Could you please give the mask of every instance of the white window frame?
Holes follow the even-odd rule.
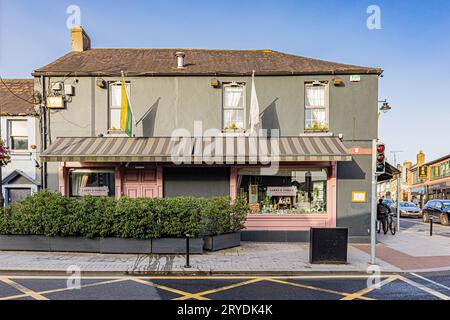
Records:
[[[108,88],[108,117],[108,132],[115,133],[123,133],[119,125],[119,128],[114,129],[112,128],[111,119],[111,111],[112,109],[119,110],[121,109],[121,105],[117,106],[112,106],[113,98],[112,96],[113,92],[112,88],[113,86],[117,86],[121,87],[122,83],[121,81],[113,81],[115,82],[110,82]],[[128,96],[131,101],[131,83],[127,81],[125,83]]]
[[[29,152],[30,142],[29,132],[26,136],[17,136],[17,137],[22,138],[26,138],[27,140],[27,145],[26,149],[13,149],[13,147],[12,138],[16,136],[12,136],[12,129],[13,123],[17,123],[20,122],[25,123],[25,125],[28,129],[28,120],[24,119],[8,119],[7,122],[7,127],[8,147],[12,150],[10,151],[18,153],[23,152]]]
[[[243,120],[243,128],[239,128],[245,131],[248,127],[246,119],[247,119],[246,95],[246,84],[242,83],[225,83],[224,85],[223,83],[222,102],[222,130],[226,132],[228,131],[225,127],[225,110],[242,110],[244,111]],[[238,87],[242,88],[243,95],[242,98],[243,104],[242,102],[242,107],[236,108],[238,107],[227,107],[225,106],[226,94],[226,88],[232,88],[234,87]]]
[[[326,133],[330,131],[329,110],[329,85],[328,83],[320,82],[320,84],[316,84],[312,82],[306,82],[304,86],[304,132],[307,133],[311,132],[315,132],[315,130],[309,130],[306,125],[306,123],[307,117],[306,119],[307,110],[310,110],[321,109],[325,110],[325,122],[327,127],[326,130],[320,130],[320,132]],[[318,86],[323,87],[324,89],[324,106],[320,107],[316,106],[308,106],[307,103],[307,92],[308,88],[312,87],[316,87]]]

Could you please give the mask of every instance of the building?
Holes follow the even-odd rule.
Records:
[[[441,199],[446,200],[450,199],[450,154],[435,160],[426,163],[425,155],[421,150],[417,157],[417,163],[414,165],[408,165],[408,200],[416,202],[422,207],[428,200]]]
[[[383,70],[306,58],[269,50],[134,49],[92,49],[89,38],[81,27],[72,30],[72,52],[34,71],[35,87],[47,101],[46,115],[49,125],[45,141],[49,145],[41,158],[48,166],[45,178],[47,187],[68,196],[97,195],[140,197],[213,196],[245,197],[255,213],[248,216],[243,240],[288,241],[308,240],[309,227],[348,227],[351,241],[368,241],[370,225],[371,164],[372,142],[377,136],[378,82]],[[120,131],[121,71],[125,73],[126,89],[134,112],[133,137],[129,138]],[[252,100],[252,77],[253,71],[260,110],[260,128],[269,133],[256,136],[248,135]]]
[[[1,137],[5,144],[11,151],[11,161],[7,166],[2,168],[2,190],[6,204],[17,202],[16,201],[34,193],[39,189],[40,183],[40,174],[38,158],[39,156],[38,141],[37,137],[39,132],[38,119],[34,107],[34,79],[0,79],[0,91]]]

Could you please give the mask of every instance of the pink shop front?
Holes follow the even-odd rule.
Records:
[[[309,145],[319,147],[311,149],[319,151],[327,146],[336,153],[304,154],[298,157],[298,150],[292,150],[295,146],[300,147],[308,145],[288,142],[282,151],[280,159],[290,161],[280,161],[275,171],[267,165],[244,163],[222,164],[175,164],[161,153],[168,146],[152,145],[148,151],[144,145],[129,148],[126,155],[123,150],[110,150],[111,155],[101,153],[92,155],[92,150],[102,151],[100,147],[95,148],[88,144],[85,149],[78,147],[77,153],[70,149],[73,142],[60,143],[58,148],[49,148],[43,155],[43,161],[59,163],[59,191],[66,196],[76,197],[86,195],[120,197],[126,196],[134,198],[145,197],[165,197],[188,196],[203,197],[228,196],[232,199],[243,197],[249,205],[251,212],[248,216],[242,240],[265,241],[304,241],[310,227],[336,227],[337,215],[337,161],[348,161],[352,159],[341,144],[321,140]],[[152,153],[153,158],[135,156],[130,150]],[[291,147],[289,155],[285,149]]]

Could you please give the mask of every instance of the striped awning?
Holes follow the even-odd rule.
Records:
[[[352,159],[346,148],[338,137],[233,137],[225,136],[223,137],[209,137],[143,138],[109,137],[73,138],[74,137],[59,138],[45,151],[41,155],[42,161],[47,162],[167,162],[181,164],[199,164],[206,163],[227,164],[256,163],[267,164],[274,161],[282,162],[351,161]]]

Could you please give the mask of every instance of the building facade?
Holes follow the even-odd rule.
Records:
[[[69,196],[93,195],[123,197],[229,196],[233,199],[239,196],[246,198],[253,213],[249,215],[243,235],[244,240],[287,241],[307,240],[310,227],[348,227],[352,241],[366,241],[370,237],[371,141],[377,137],[378,83],[382,70],[311,59],[267,50],[132,49],[90,49],[90,38],[80,27],[72,30],[73,51],[35,72],[35,89],[41,93],[47,103],[45,113],[49,126],[46,137],[48,147],[41,158],[47,165],[45,176],[48,188]],[[133,137],[128,137],[120,131],[120,108],[122,97],[122,71],[125,76],[125,88],[133,110]],[[250,134],[250,118],[257,98],[260,114],[258,135]],[[252,73],[256,90],[252,93]]]
[[[6,147],[11,150],[11,162],[6,166],[2,168],[2,190],[6,205],[13,203],[21,199],[38,191],[40,185],[39,144],[39,123],[37,115],[34,108],[34,79],[0,79],[0,128],[1,138],[4,142]]]

